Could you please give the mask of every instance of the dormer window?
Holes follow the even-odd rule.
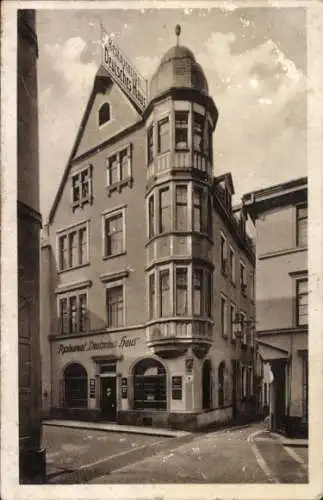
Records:
[[[188,149],[188,112],[184,111],[176,111],[175,114],[175,150],[184,150]]]
[[[110,113],[110,105],[109,103],[105,103],[100,107],[98,115],[99,126],[100,126],[110,121],[111,118]]]

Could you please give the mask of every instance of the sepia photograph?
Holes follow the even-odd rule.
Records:
[[[240,489],[258,485],[260,498],[265,498],[265,488],[294,485],[283,493],[274,493],[271,498],[319,498],[323,493],[322,477],[309,473],[311,457],[319,471],[323,452],[316,452],[311,426],[322,432],[322,324],[312,329],[320,314],[321,253],[317,269],[312,248],[323,244],[319,193],[323,194],[322,173],[314,180],[322,161],[315,163],[309,129],[323,132],[309,117],[317,88],[310,79],[309,69],[315,43],[309,43],[309,10],[306,2],[201,2],[77,2],[6,2],[6,37],[2,41],[3,54],[14,39],[13,67],[3,61],[2,73],[12,72],[12,136],[5,127],[1,140],[16,159],[12,173],[5,158],[1,184],[1,312],[1,468],[2,482],[7,484],[3,498],[24,498],[33,484],[36,498],[84,498],[90,487],[102,486],[92,498],[173,498],[163,486],[178,485],[177,498],[219,498],[218,485],[231,485],[225,496],[239,498]],[[5,86],[2,119],[10,107]],[[111,486],[128,486],[119,497]],[[306,493],[311,481],[315,479],[315,494]],[[62,497],[63,485],[76,486]],[[135,487],[156,486],[141,494]],[[15,497],[9,495],[8,484],[16,489]],[[208,496],[200,487],[212,485]],[[317,416],[312,404],[317,398]],[[321,95],[319,118],[323,116]]]

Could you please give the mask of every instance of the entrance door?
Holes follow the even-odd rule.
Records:
[[[280,360],[276,360],[273,365],[274,383],[275,397],[274,408],[274,426],[276,431],[281,432],[285,432],[285,414],[286,416],[285,408],[286,386],[286,382],[285,369],[286,365],[284,361]]]
[[[101,377],[101,412],[103,417],[107,420],[112,421],[116,421],[116,377]]]

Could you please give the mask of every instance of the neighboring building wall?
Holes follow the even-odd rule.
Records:
[[[17,187],[18,209],[18,268],[19,278],[18,291],[19,295],[18,308],[19,364],[19,441],[20,481],[24,483],[42,481],[45,477],[45,454],[41,447],[40,398],[41,385],[39,331],[39,284],[39,234],[41,226],[41,216],[39,212],[39,182],[37,84],[37,62],[38,50],[35,29],[35,10],[19,10],[18,21],[17,102]]]

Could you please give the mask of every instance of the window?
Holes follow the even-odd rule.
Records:
[[[195,152],[199,152],[202,153],[203,151],[203,139],[204,121],[204,117],[201,115],[197,113],[193,113],[193,147]]]
[[[250,275],[250,299],[253,303],[255,299],[255,285],[254,272],[251,272]]]
[[[231,246],[229,250],[230,272],[230,279],[233,284],[235,284],[236,280],[236,276],[235,257],[235,253]]]
[[[169,151],[170,147],[169,143],[170,141],[170,131],[169,118],[167,117],[158,122],[158,153],[161,154],[166,152]]]
[[[222,234],[220,238],[221,242],[220,240],[221,264],[221,270],[224,275],[228,274],[227,273],[227,253],[226,240],[224,236]]]
[[[149,319],[153,319],[155,316],[155,274],[150,274],[149,277]]]
[[[106,159],[106,178],[108,194],[110,194],[114,190],[128,184],[132,187],[132,148],[130,144],[128,146],[115,153]]]
[[[176,315],[188,315],[188,289],[187,268],[176,268]]]
[[[236,340],[236,333],[235,326],[234,322],[236,318],[235,319],[236,312],[236,308],[234,304],[231,304],[230,307],[230,326],[231,336],[231,340],[234,341]]]
[[[175,111],[175,148],[178,150],[183,150],[188,149],[188,112],[184,111]]]
[[[121,211],[108,214],[104,216],[104,240],[105,244],[104,257],[110,257],[114,256],[119,255],[125,251],[124,230],[124,212],[122,209]]]
[[[246,269],[244,264],[240,262],[240,282],[241,292],[244,296],[246,293],[247,286],[246,279]]]
[[[187,186],[176,186],[176,219],[175,217],[176,223],[176,230],[181,231],[187,231],[188,225],[187,214],[188,210],[187,199]]]
[[[303,405],[302,411],[302,415],[303,421],[307,422],[308,420],[308,356],[306,353],[302,358],[302,366],[303,370],[302,377],[303,388],[302,401]]]
[[[242,334],[242,338],[241,340],[243,345],[247,345],[248,328],[248,324],[246,323],[247,317],[245,313],[244,312],[240,312],[240,320],[241,324],[239,325],[241,329]]]
[[[193,230],[196,231],[201,232],[202,230],[202,192],[199,188],[194,188],[193,191]]]
[[[207,203],[207,233],[212,240],[213,229],[212,224],[212,201],[211,196],[208,196]]]
[[[208,317],[212,317],[212,274],[208,271],[207,270],[205,274],[206,278],[205,299],[205,312]]]
[[[118,285],[107,289],[106,293],[107,307],[107,324],[108,328],[116,328],[124,326],[124,311],[123,290],[123,286]]]
[[[296,306],[297,326],[302,326],[308,324],[308,279],[300,279],[296,281]]]
[[[241,397],[243,400],[246,396],[247,390],[247,367],[244,365],[242,365],[241,368]]]
[[[99,126],[100,126],[110,121],[110,107],[109,103],[105,103],[100,107],[99,111],[98,116],[99,114]]]
[[[62,271],[74,268],[86,264],[88,261],[88,229],[86,225],[75,227],[63,232],[60,232],[58,236],[59,262],[59,270]]]
[[[171,216],[170,195],[170,191],[168,187],[159,191],[159,205],[160,209],[159,218],[159,226],[160,233],[169,232],[171,229]]]
[[[202,270],[200,269],[194,269],[193,272],[193,314],[196,315],[201,315],[203,314],[202,309]]]
[[[155,235],[155,214],[154,199],[154,195],[152,195],[148,200],[148,237],[151,238]]]
[[[297,225],[296,232],[297,246],[303,246],[307,245],[308,226],[307,209],[307,205],[301,205],[296,207],[296,211]]]
[[[170,296],[170,273],[168,269],[160,271],[159,278],[160,300],[160,315],[161,317],[165,316],[169,316],[171,312],[170,303],[171,305]]]
[[[87,332],[88,326],[87,293],[74,294],[76,293],[59,298],[58,306],[59,322],[59,332],[61,335],[74,333]]]
[[[63,385],[64,389],[63,394],[63,405],[69,408],[86,408],[88,404],[88,380],[87,373],[84,367],[77,363],[73,363],[67,367],[64,371]]]
[[[72,203],[74,209],[79,206],[82,207],[86,203],[92,203],[92,167],[90,166],[77,173],[72,176]]]
[[[147,156],[148,164],[150,164],[153,160],[154,153],[153,148],[153,133],[154,131],[153,126],[150,126],[147,131]]]
[[[221,302],[221,332],[223,337],[226,338],[228,337],[228,320],[227,303],[226,299],[223,297],[222,296],[220,300]]]
[[[219,407],[225,406],[224,405],[224,386],[225,380],[224,376],[225,372],[225,363],[222,361],[219,366],[218,369],[218,403]]]
[[[147,358],[140,361],[135,365],[133,378],[134,382],[134,409],[143,409],[166,410],[167,406],[167,382],[166,371],[162,363],[154,359]]]

